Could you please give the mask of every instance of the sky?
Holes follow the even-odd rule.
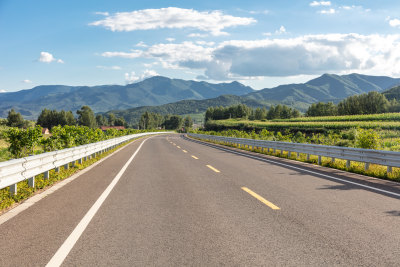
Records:
[[[269,88],[282,84],[305,82],[325,73],[342,74],[357,73],[400,77],[400,0],[334,0],[330,1],[276,0],[209,0],[195,1],[177,0],[173,1],[161,0],[144,1],[58,0],[0,0],[0,92],[10,92],[48,84],[81,85],[125,84],[137,82],[156,75],[182,79],[204,81],[213,83],[238,81],[255,89]]]

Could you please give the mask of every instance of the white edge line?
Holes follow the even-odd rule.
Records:
[[[313,174],[314,174],[325,177],[335,180],[351,184],[370,189],[376,191],[385,193],[396,196],[396,197],[400,197],[400,194],[393,192],[369,186],[354,182],[324,174],[312,171],[298,167],[291,165],[271,160],[266,159],[261,157],[258,157],[235,151],[215,146],[214,147],[222,150],[227,151],[240,155],[256,159],[275,164],[299,170]],[[206,143],[209,144],[211,143]]]
[[[135,152],[122,168],[109,185],[93,205],[85,215],[69,236],[51,259],[46,266],[48,267],[59,266],[61,265],[80,237],[101,206],[126,170],[129,165],[135,157],[143,145],[148,139],[145,139],[140,145]]]
[[[103,158],[95,162],[89,166],[83,169],[69,177],[62,180],[56,183],[42,192],[31,197],[27,199],[20,204],[15,207],[0,215],[0,225],[6,222],[14,217],[23,211],[27,209],[47,196],[53,193],[67,184],[78,178],[82,175],[89,171],[96,166],[106,160],[110,157],[122,150],[126,148],[131,144],[136,143],[141,138],[134,140],[130,143],[114,151],[110,154]]]

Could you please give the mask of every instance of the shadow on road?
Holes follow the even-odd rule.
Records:
[[[400,211],[396,210],[394,210],[385,212],[387,214],[393,216],[400,216]]]

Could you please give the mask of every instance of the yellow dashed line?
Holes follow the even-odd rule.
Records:
[[[198,159],[196,156],[192,155],[191,156],[192,158],[197,159]]]
[[[220,173],[220,171],[212,166],[210,165],[205,165],[212,170],[217,173]]]
[[[241,187],[241,189],[245,191],[252,196],[257,199],[261,202],[270,207],[271,209],[276,210],[280,210],[280,208],[275,205],[259,195],[246,187]]]
[[[181,150],[185,153],[187,153],[187,151],[185,150]]]
[[[178,146],[176,147],[180,149],[182,147]]]

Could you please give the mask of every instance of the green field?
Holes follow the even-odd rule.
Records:
[[[303,117],[288,119],[279,119],[271,120],[274,122],[338,122],[349,121],[347,122],[354,121],[388,121],[395,122],[399,121],[400,123],[400,113],[384,113],[383,114],[379,114],[357,115],[334,116],[309,117]]]

